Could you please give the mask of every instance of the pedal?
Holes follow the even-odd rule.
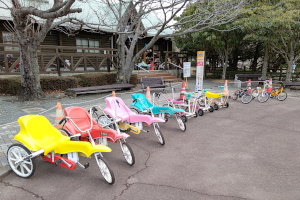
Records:
[[[86,170],[89,166],[89,163],[86,163],[83,165]]]
[[[58,159],[55,161],[55,165],[58,166],[62,164],[63,163],[62,159]]]
[[[81,167],[81,168],[86,169],[89,167],[89,163],[85,163],[83,166],[82,164],[78,162],[77,164]]]
[[[145,130],[141,129],[141,131],[146,132],[146,133],[151,131],[149,130]]]

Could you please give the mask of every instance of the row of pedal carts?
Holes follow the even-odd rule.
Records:
[[[19,176],[25,178],[29,178],[34,174],[36,167],[36,159],[39,155],[46,161],[69,170],[73,170],[77,166],[85,169],[89,167],[89,163],[80,163],[78,159],[82,156],[87,157],[94,157],[101,173],[106,182],[112,185],[115,181],[114,174],[106,159],[103,157],[102,152],[111,152],[111,148],[107,147],[109,142],[115,143],[119,143],[126,162],[130,165],[135,165],[135,157],[132,149],[126,140],[130,133],[139,134],[142,132],[149,132],[148,127],[152,127],[154,132],[157,137],[160,144],[164,145],[165,141],[159,124],[166,123],[171,116],[175,118],[181,131],[186,131],[186,123],[190,118],[204,115],[205,112],[212,112],[222,107],[226,108],[229,107],[228,101],[228,87],[226,81],[224,86],[221,86],[222,93],[214,93],[204,90],[202,95],[195,93],[187,93],[185,90],[185,84],[183,81],[179,100],[174,98],[174,91],[172,87],[172,94],[173,98],[168,98],[162,93],[153,93],[152,98],[148,87],[146,95],[139,93],[131,94],[132,102],[129,107],[124,102],[121,98],[115,96],[114,91],[112,96],[105,99],[106,103],[105,109],[99,106],[91,107],[88,111],[84,108],[75,106],[62,109],[59,103],[56,112],[56,117],[57,125],[53,126],[46,117],[39,115],[29,115],[23,116],[18,119],[20,126],[20,132],[13,138],[21,143],[11,145],[7,151],[7,157],[8,163],[12,170]],[[156,105],[158,101],[166,102],[161,106]]]

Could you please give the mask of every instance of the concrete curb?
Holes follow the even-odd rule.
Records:
[[[2,166],[4,167],[0,167],[0,180],[10,173],[12,171],[10,167],[8,166]]]

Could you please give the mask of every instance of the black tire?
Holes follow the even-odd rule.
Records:
[[[176,119],[178,123],[180,129],[184,132],[186,131],[186,125],[184,121],[180,116],[176,115]]]
[[[239,97],[239,90],[236,90],[233,95],[232,98],[233,100],[237,100]]]
[[[251,94],[247,92],[245,92],[241,98],[241,102],[244,104],[246,104],[250,103],[253,99],[253,98],[252,94]]]
[[[209,112],[214,112],[214,107],[212,106],[210,106]]]
[[[14,144],[10,146],[7,151],[7,159],[8,163],[12,170],[13,172],[14,170],[15,174],[23,178],[28,178],[32,176],[35,172],[36,168],[36,163],[34,158],[31,158],[22,162],[21,164],[15,164],[15,162],[14,161],[25,157],[31,154],[31,152],[24,146],[20,144]],[[27,172],[26,174],[24,170],[28,171]],[[17,158],[16,156],[17,154]],[[28,166],[29,164],[29,168]]]
[[[165,116],[164,118],[165,122],[163,123],[167,123],[168,121],[168,117]]]
[[[284,91],[282,91],[282,93],[278,93],[277,98],[279,101],[284,101],[287,97],[287,93]],[[280,95],[282,94],[282,96]]]
[[[193,114],[195,115],[194,118],[197,118],[198,114],[197,111]]]
[[[229,103],[227,101],[224,106],[226,108],[230,107],[229,106]]]
[[[100,172],[103,177],[106,181],[107,182],[112,185],[115,181],[115,177],[113,172],[110,168],[107,161],[106,160],[106,159],[99,155],[100,156],[97,156],[98,161],[97,163],[100,170]],[[106,174],[104,173],[109,173],[110,178],[106,177]],[[105,166],[106,168],[104,172],[102,168],[101,170],[101,166],[103,167]],[[99,161],[100,165],[98,163]]]
[[[185,115],[181,115],[183,116],[179,116],[184,120],[182,121],[187,122],[188,119],[187,118]]]
[[[204,115],[204,111],[201,109],[198,110],[198,115],[201,116],[203,116]]]
[[[165,144],[165,140],[161,131],[157,124],[154,124],[154,129],[155,133],[158,138],[159,141],[161,145],[164,145]]]
[[[215,109],[213,110],[218,110],[219,108],[218,104],[214,104],[213,108]]]
[[[121,149],[123,153],[123,155],[127,163],[131,166],[135,164],[135,157],[131,147],[128,143],[124,142],[121,142],[122,147],[121,148]]]

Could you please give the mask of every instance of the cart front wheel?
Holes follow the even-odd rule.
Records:
[[[15,162],[31,154],[31,152],[24,146],[20,144],[14,144],[10,146],[7,152],[7,157],[8,163],[12,170],[19,176],[23,178],[28,178],[32,176],[35,172],[36,167],[35,160],[31,158],[23,161],[17,164]]]
[[[210,105],[209,112],[213,112],[214,110],[214,108],[215,107],[211,106]]]
[[[186,131],[186,125],[182,118],[180,116],[176,116],[176,119],[180,128],[183,132]]]
[[[226,108],[230,107],[229,106],[229,103],[227,101],[224,106]]]
[[[154,128],[155,134],[156,134],[161,145],[164,145],[165,143],[165,141],[160,129],[158,125],[156,123],[154,124]]]
[[[110,168],[107,161],[101,156],[99,155],[97,156],[96,157],[98,166],[102,175],[106,181],[110,184],[114,184],[115,180],[115,178],[113,172]]]
[[[129,144],[125,142],[121,142],[121,147],[123,154],[124,157],[127,163],[132,166],[133,165],[135,164],[135,159],[132,149],[129,145]]]

